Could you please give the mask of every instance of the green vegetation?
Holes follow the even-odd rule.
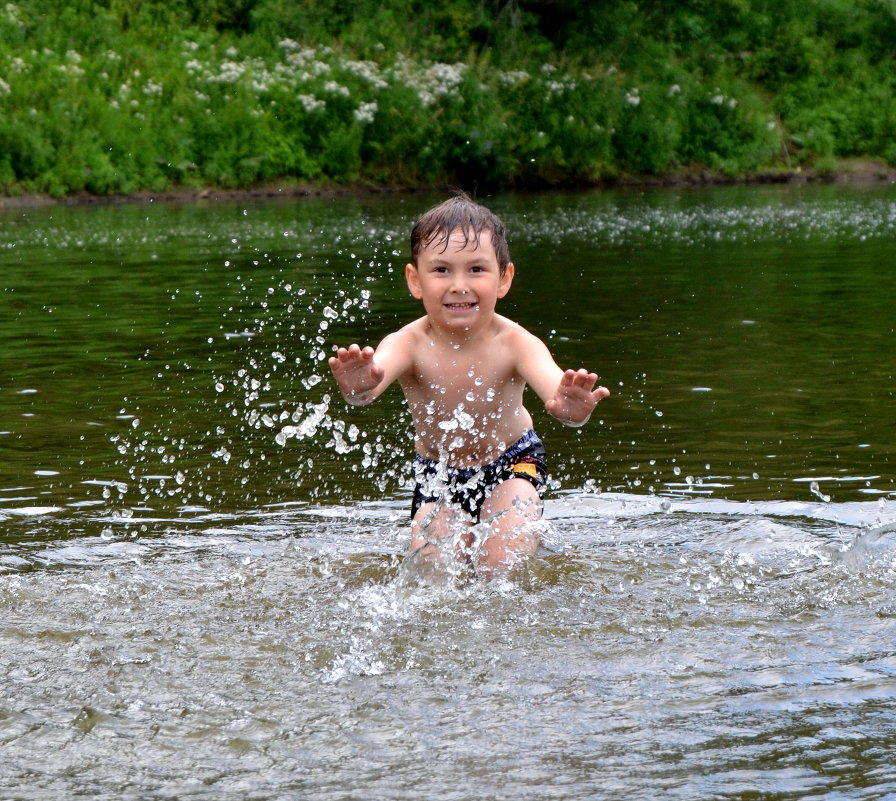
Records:
[[[414,184],[453,181],[467,185],[516,186],[599,181],[632,174],[669,175],[700,168],[735,177],[809,165],[825,170],[844,157],[870,157],[896,163],[896,0],[449,0],[436,4],[415,0],[83,0],[60,5],[57,0],[20,0],[0,7],[0,192],[113,193],[201,186],[244,187],[263,182]]]

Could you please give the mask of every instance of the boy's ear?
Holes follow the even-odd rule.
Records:
[[[503,298],[509,290],[515,273],[515,268],[513,263],[509,262],[503,275],[500,277],[497,295],[498,298]]]
[[[408,288],[412,296],[417,299],[422,299],[422,289],[420,285],[419,276],[416,267],[411,263],[407,263],[405,270],[405,274]]]

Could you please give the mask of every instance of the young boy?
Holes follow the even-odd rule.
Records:
[[[411,232],[412,261],[404,270],[411,295],[423,303],[425,315],[384,338],[375,351],[372,347],[340,347],[328,363],[347,403],[366,406],[397,380],[402,387],[415,427],[416,461],[410,551],[426,558],[453,556],[464,559],[485,575],[507,570],[536,552],[539,544],[538,526],[547,475],[544,446],[532,428],[532,419],[522,402],[526,384],[544,401],[547,412],[568,426],[584,425],[596,404],[610,392],[596,385],[596,373],[560,369],[543,342],[517,324],[495,312],[496,302],[509,291],[516,270],[509,257],[503,222],[490,211],[461,194],[424,213]]]

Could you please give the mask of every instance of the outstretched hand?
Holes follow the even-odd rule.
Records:
[[[384,375],[384,369],[373,361],[374,349],[368,346],[362,349],[355,343],[348,348],[338,348],[335,356],[329,358],[328,363],[336,381],[346,401],[352,404],[361,405],[370,401],[369,393],[378,386]]]
[[[577,371],[565,370],[554,397],[545,404],[547,412],[568,426],[579,426],[587,422],[596,404],[602,399],[610,395],[609,389],[600,385],[594,388],[599,376],[581,369]]]

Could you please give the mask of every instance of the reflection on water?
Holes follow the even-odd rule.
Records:
[[[495,197],[510,226],[518,275],[504,311],[547,339],[562,365],[595,367],[615,393],[588,429],[566,430],[539,416],[554,479],[543,554],[511,580],[480,583],[418,575],[400,558],[408,536],[408,420],[397,392],[364,410],[344,408],[326,376],[324,360],[334,342],[374,341],[419,311],[400,289],[408,225],[431,197],[315,200],[257,206],[207,205],[2,211],[3,292],[0,296],[0,689],[0,796],[25,799],[86,794],[96,798],[745,798],[882,798],[896,793],[896,649],[896,502],[893,498],[892,308],[896,289],[886,275],[896,222],[896,195],[888,188],[773,188],[679,192]]]

